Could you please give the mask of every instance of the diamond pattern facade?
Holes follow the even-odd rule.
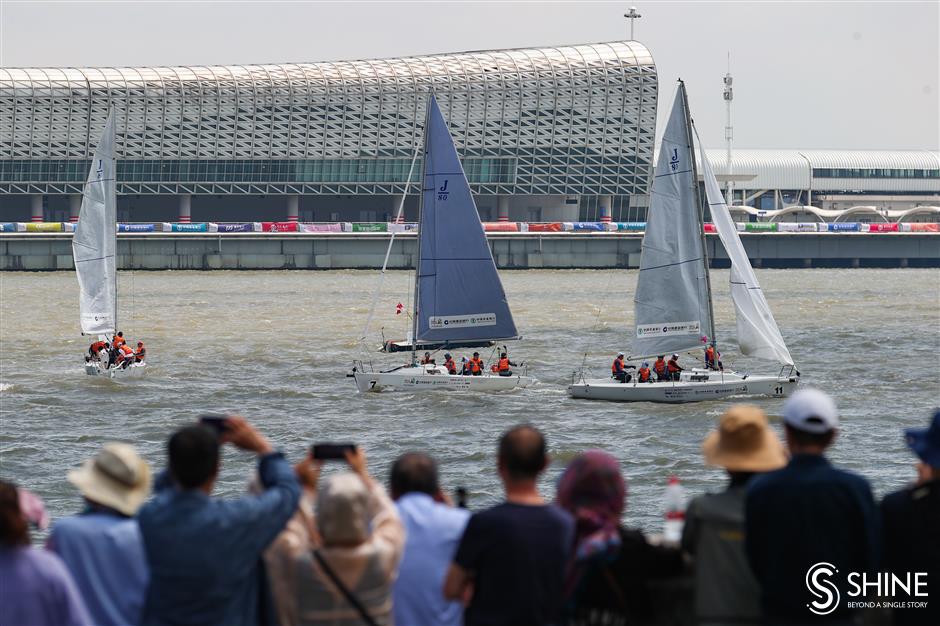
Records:
[[[657,98],[657,72],[648,49],[634,41],[560,47],[472,52],[396,59],[249,66],[67,69],[0,68],[0,194],[80,194],[89,159],[111,106],[116,110],[118,123],[119,194],[394,194],[406,191],[408,166],[421,139],[427,91],[436,92],[476,194],[633,196],[647,194],[653,154]]]

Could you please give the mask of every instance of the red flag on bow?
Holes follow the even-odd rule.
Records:
[[[396,315],[398,315],[402,313],[404,306],[400,301],[396,306]]]

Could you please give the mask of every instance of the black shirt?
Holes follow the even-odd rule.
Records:
[[[455,562],[474,576],[474,594],[465,614],[465,626],[537,626],[555,624],[559,622],[565,571],[573,540],[574,522],[568,513],[553,505],[527,505],[504,503],[471,517],[457,551]]]

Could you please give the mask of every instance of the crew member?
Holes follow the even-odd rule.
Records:
[[[456,364],[452,358],[451,354],[445,352],[444,357],[445,359],[444,366],[448,372],[449,375],[457,375],[457,369]]]
[[[683,369],[682,367],[678,365],[678,361],[679,355],[674,353],[667,364],[667,371],[671,380],[678,381],[680,378],[680,374]]]
[[[461,357],[462,367],[461,371],[461,375],[466,376],[471,375],[471,368],[470,363],[465,356]]]
[[[512,371],[510,366],[516,366],[517,364],[510,361],[506,352],[502,352],[496,367],[497,372],[499,376],[512,376]]]
[[[125,343],[121,344],[118,350],[117,359],[116,363],[124,369],[125,369],[135,361],[135,354],[133,349]]]
[[[630,374],[626,372],[626,367],[624,363],[624,354],[619,352],[612,364],[611,369],[613,378],[623,383],[629,382],[632,378]]]
[[[644,361],[641,366],[637,371],[638,377],[638,381],[642,383],[648,382],[652,382],[651,371],[649,367],[649,363]]]
[[[100,340],[92,343],[89,348],[89,354],[90,360],[94,360],[98,361],[101,360],[100,353],[102,350],[106,350],[108,347],[108,343],[105,341],[100,341]]]
[[[125,340],[122,332],[118,332],[116,336],[113,339],[112,343],[112,347],[116,349],[127,342]]]
[[[667,380],[667,365],[663,355],[659,355],[654,363],[653,368],[657,376],[657,380],[662,381]]]
[[[146,357],[146,349],[142,341],[138,341],[136,350],[134,352],[136,362],[143,362]]]
[[[474,352],[472,357],[469,362],[471,375],[475,376],[479,376],[483,374],[484,368],[484,361],[480,357],[478,352]]]

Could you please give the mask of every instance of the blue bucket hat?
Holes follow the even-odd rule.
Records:
[[[925,463],[933,467],[940,467],[940,410],[936,410],[934,414],[930,427],[926,429],[908,429],[905,431],[907,444],[916,455]]]

